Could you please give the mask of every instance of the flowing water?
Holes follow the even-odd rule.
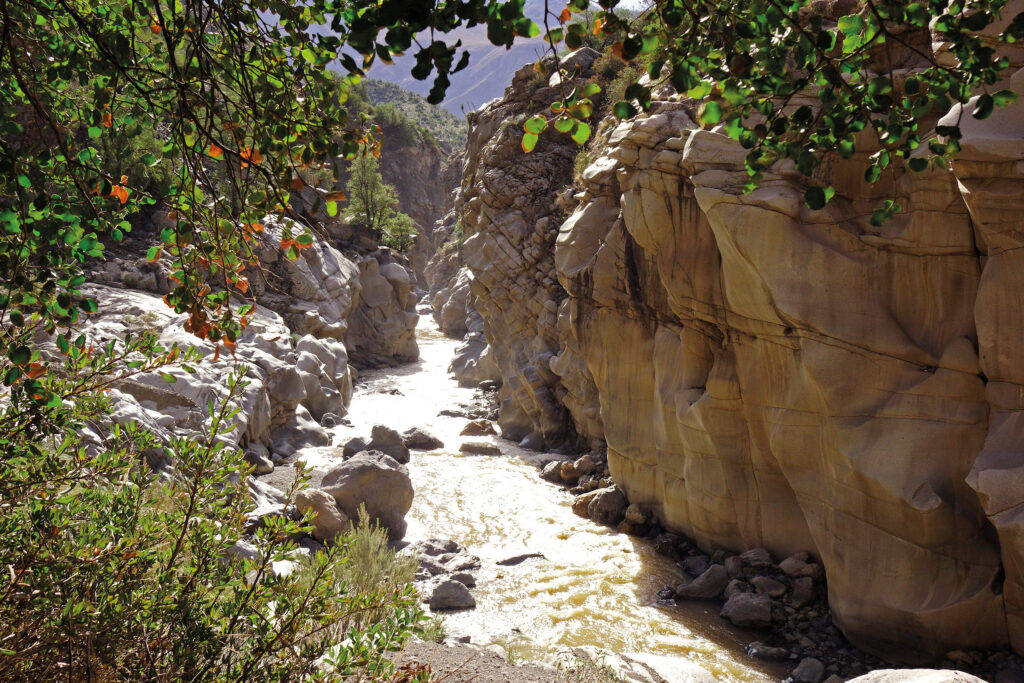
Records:
[[[666,585],[679,582],[681,574],[672,561],[655,553],[650,543],[595,524],[571,513],[571,494],[540,479],[534,462],[539,456],[496,437],[484,437],[500,445],[503,456],[466,456],[458,452],[466,419],[438,415],[439,411],[470,402],[474,391],[459,387],[446,371],[458,343],[441,335],[430,316],[421,316],[418,331],[421,360],[399,368],[363,372],[347,417],[351,425],[336,428],[335,444],[357,435],[368,438],[371,425],[384,424],[400,431],[417,425],[443,439],[446,448],[427,453],[414,451],[408,466],[416,496],[409,516],[407,542],[431,538],[454,539],[483,560],[483,568],[477,572],[476,609],[445,614],[444,621],[449,635],[471,635],[473,644],[499,644],[515,658],[549,660],[560,650],[589,645],[624,654],[640,653],[649,663],[673,661],[680,672],[698,665],[722,681],[778,681],[778,673],[743,655],[741,647],[758,636],[731,627],[718,617],[716,604],[704,603],[676,607],[657,604],[656,592]],[[529,552],[545,556],[508,567],[498,566],[496,561]],[[310,465],[324,469],[330,464],[315,457],[303,457]]]

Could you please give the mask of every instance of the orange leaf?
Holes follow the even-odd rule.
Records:
[[[254,232],[262,232],[264,231],[264,227],[262,223],[252,223],[250,226]]]
[[[280,243],[282,250],[286,250],[293,245],[298,246],[294,239],[281,239]]]
[[[301,178],[295,177],[297,178],[293,178],[290,184],[291,188],[298,192],[300,192],[305,188],[306,184]]]
[[[128,178],[126,175],[122,175],[120,179],[120,184],[123,185],[127,184],[128,180]]]
[[[611,49],[614,54],[621,59],[623,52],[623,43],[620,41],[613,44]]]
[[[593,33],[598,36],[602,34],[603,22],[600,18],[596,18],[594,24]]]
[[[108,128],[112,126],[112,116],[110,112],[106,112],[101,116],[101,121],[104,126]]]
[[[243,293],[247,292],[249,288],[249,282],[245,279],[241,277],[235,284],[238,289]]]
[[[171,211],[167,212],[167,219],[171,221],[177,221],[178,217],[178,212],[174,211]]]
[[[153,22],[150,26],[150,30],[155,34],[160,34],[162,30],[162,28],[159,23]]]
[[[326,201],[347,201],[347,196],[344,191],[338,190],[330,192],[326,196]]]
[[[571,13],[568,8],[564,8],[559,16],[559,23],[563,24],[571,19]]]
[[[223,150],[215,143],[210,143],[208,150],[209,155],[214,158],[218,158],[222,156]]]
[[[34,379],[43,375],[46,374],[47,370],[46,367],[38,363],[30,363],[29,368],[27,375],[29,379]]]

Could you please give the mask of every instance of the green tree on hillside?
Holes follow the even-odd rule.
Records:
[[[415,239],[416,233],[412,218],[398,210],[399,202],[395,188],[383,182],[377,158],[371,155],[356,157],[350,168],[351,175],[346,187],[349,203],[346,213],[352,221],[376,234],[384,244],[399,251],[404,251],[411,247]]]

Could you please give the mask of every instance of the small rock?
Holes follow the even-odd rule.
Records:
[[[441,440],[429,432],[423,429],[414,427],[408,430],[402,434],[402,440],[404,444],[408,449],[428,451],[443,448],[444,444]]]
[[[805,565],[800,575],[801,576],[810,578],[818,583],[823,580],[825,576],[824,570],[821,564],[817,563],[810,563]]]
[[[562,462],[560,465],[560,477],[563,482],[571,485],[576,483],[579,479],[579,475],[576,471],[574,462]]]
[[[749,644],[746,649],[747,654],[757,659],[771,661],[782,661],[789,658],[789,652],[786,648],[770,646],[758,641],[756,641]]]
[[[460,445],[460,452],[465,454],[480,455],[501,455],[501,449],[496,444],[485,442],[466,442]]]
[[[730,577],[735,578],[741,575],[743,570],[743,559],[739,556],[731,556],[725,560],[724,565]]]
[[[395,430],[382,425],[375,425],[372,430],[370,443],[367,445],[367,449],[379,451],[391,457],[401,464],[408,464],[410,457],[409,449],[404,443],[401,435]]]
[[[667,601],[674,600],[675,596],[675,591],[670,587],[665,587],[657,592],[656,596],[659,601]]]
[[[421,555],[418,557],[419,567],[423,576],[436,576],[441,575],[447,572],[447,569],[439,562],[434,558],[428,555]]]
[[[478,388],[483,391],[488,392],[497,391],[500,387],[500,383],[494,380],[484,380],[478,384]]]
[[[737,593],[730,597],[722,608],[720,615],[738,626],[757,628],[769,627],[771,623],[771,615],[772,601],[768,596],[756,593]]]
[[[729,580],[728,575],[723,565],[715,564],[710,566],[691,583],[676,587],[676,593],[679,597],[689,599],[707,599],[716,598],[725,588]]]
[[[595,498],[599,491],[594,491],[578,496],[574,499],[571,505],[572,512],[577,515],[586,518],[589,516],[589,503]]]
[[[540,477],[544,480],[553,483],[562,484],[560,473],[562,462],[560,461],[552,461],[543,466]]]
[[[474,555],[464,555],[450,564],[450,569],[454,572],[480,569],[482,560]]]
[[[453,540],[432,538],[415,544],[410,547],[422,554],[433,556],[437,556],[449,553],[459,552],[461,549],[458,543]]]
[[[470,588],[475,587],[476,583],[475,577],[470,572],[463,571],[457,572],[451,575],[451,579],[459,582]]]
[[[812,657],[808,657],[801,660],[799,664],[793,672],[792,677],[796,683],[821,683],[824,677],[825,671],[825,667],[821,661]]]
[[[806,577],[801,577],[793,580],[793,591],[791,597],[792,604],[797,607],[802,607],[812,602],[815,598],[815,591],[812,578]]]
[[[453,610],[474,608],[476,603],[474,598],[465,584],[453,579],[447,579],[435,586],[428,603],[432,610]]]
[[[728,584],[724,591],[723,596],[726,600],[738,593],[748,592],[749,585],[738,579],[732,579]]]
[[[625,520],[633,524],[640,525],[647,523],[647,516],[643,508],[636,504],[630,504],[625,511]]]
[[[467,644],[471,643],[471,636],[465,635],[463,636],[458,636],[453,639],[455,643]]]
[[[328,412],[323,414],[320,421],[322,426],[325,428],[334,428],[340,424],[340,420],[339,416],[333,413]]]
[[[514,566],[520,564],[526,560],[535,558],[546,559],[544,555],[540,553],[527,553],[514,556],[499,561],[495,564],[502,566]]]
[[[776,580],[766,576],[756,576],[749,581],[755,588],[757,592],[766,594],[770,597],[775,598],[783,596],[786,592],[786,586],[782,583]]]
[[[744,564],[755,569],[764,569],[772,566],[772,559],[768,550],[764,548],[755,548],[742,553],[740,556]]]
[[[588,503],[587,515],[590,519],[598,523],[613,526],[617,525],[623,518],[625,509],[627,505],[627,501],[623,493],[615,486],[593,491],[594,498]]]
[[[367,450],[367,444],[365,440],[359,437],[355,437],[346,442],[343,447],[343,458],[347,459],[353,456],[357,453]]]
[[[575,460],[573,463],[573,467],[578,477],[581,477],[593,474],[597,469],[599,464],[594,455],[588,453]]]
[[[461,436],[480,436],[495,435],[496,431],[490,421],[481,419],[471,421],[467,423],[460,433]]]
[[[274,464],[270,459],[268,450],[262,444],[256,443],[252,443],[246,450],[244,455],[246,462],[253,466],[253,474],[258,475],[270,474],[274,469]]]
[[[802,572],[806,566],[809,555],[805,552],[801,552],[793,555],[782,561],[779,566],[782,571],[788,576],[792,578],[802,576]]]
[[[709,558],[704,555],[698,555],[696,556],[687,557],[682,563],[684,571],[692,576],[698,576],[704,573],[708,568],[710,564]]]

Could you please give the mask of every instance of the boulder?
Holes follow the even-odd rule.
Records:
[[[850,680],[848,683],[984,683],[982,679],[960,671],[950,670],[912,669],[893,670],[889,669],[880,669]]]
[[[819,660],[812,657],[803,658],[792,673],[792,678],[795,683],[821,683],[825,675],[825,665]]]
[[[363,439],[359,437],[355,437],[344,443],[342,451],[342,458],[347,459],[358,453],[367,450],[367,442]]]
[[[580,495],[573,499],[571,506],[572,511],[577,515],[585,518],[589,518],[589,505],[597,495],[599,491],[592,491],[587,493]]]
[[[813,580],[808,577],[800,577],[793,580],[792,584],[793,588],[790,599],[794,607],[802,607],[812,602],[815,598],[815,590]]]
[[[470,609],[476,607],[476,602],[473,596],[465,584],[457,580],[451,579],[442,580],[433,590],[428,602],[431,609],[436,611]]]
[[[712,564],[706,570],[690,583],[677,586],[676,593],[680,598],[693,599],[708,599],[717,598],[726,587],[729,581],[728,573],[722,564]]]
[[[246,449],[244,455],[246,462],[253,466],[253,474],[258,475],[268,474],[274,470],[274,464],[270,457],[269,453],[265,446],[257,442],[249,445]]]
[[[755,628],[766,628],[770,626],[772,619],[771,615],[772,601],[768,596],[756,593],[736,593],[728,599],[719,614],[737,626]]]
[[[560,475],[562,463],[561,461],[553,461],[546,464],[542,469],[540,475],[542,479],[551,483],[563,483]]]
[[[762,593],[774,598],[781,597],[786,593],[787,589],[786,585],[768,576],[756,576],[749,580],[758,593]]]
[[[408,430],[402,434],[402,441],[407,448],[413,450],[424,450],[426,451],[439,449],[444,447],[443,442],[438,438],[429,432],[421,428],[415,427]]]
[[[628,502],[622,492],[616,487],[612,486],[607,488],[594,491],[594,496],[590,501],[587,508],[587,516],[592,520],[598,523],[613,526],[617,525],[624,518],[624,512]]]
[[[747,654],[757,659],[769,661],[781,661],[788,660],[789,656],[789,652],[786,648],[780,647],[770,646],[758,641],[749,644],[746,649]]]
[[[349,516],[339,508],[333,496],[324,490],[316,489],[305,489],[298,492],[295,496],[295,504],[300,513],[312,513],[314,529],[312,534],[315,539],[327,543],[332,542],[337,535],[351,530],[351,522]]]
[[[372,429],[370,442],[366,449],[379,451],[393,458],[398,462],[402,464],[408,463],[410,458],[409,448],[405,444],[401,435],[395,430],[382,425],[375,425]]]
[[[460,432],[460,436],[487,436],[496,434],[493,424],[489,420],[479,419],[468,422]]]
[[[493,443],[477,441],[463,442],[460,447],[460,452],[465,454],[480,455],[501,455],[501,451],[500,447]]]
[[[626,521],[627,521],[635,525],[644,525],[647,521],[647,513],[642,507],[634,503],[627,507],[624,514]]]
[[[321,482],[321,488],[335,498],[342,511],[351,519],[356,519],[359,506],[364,503],[369,517],[387,530],[391,540],[400,540],[406,532],[405,516],[411,506],[414,494],[412,484],[406,468],[389,456],[378,451],[363,451],[331,469]]]

